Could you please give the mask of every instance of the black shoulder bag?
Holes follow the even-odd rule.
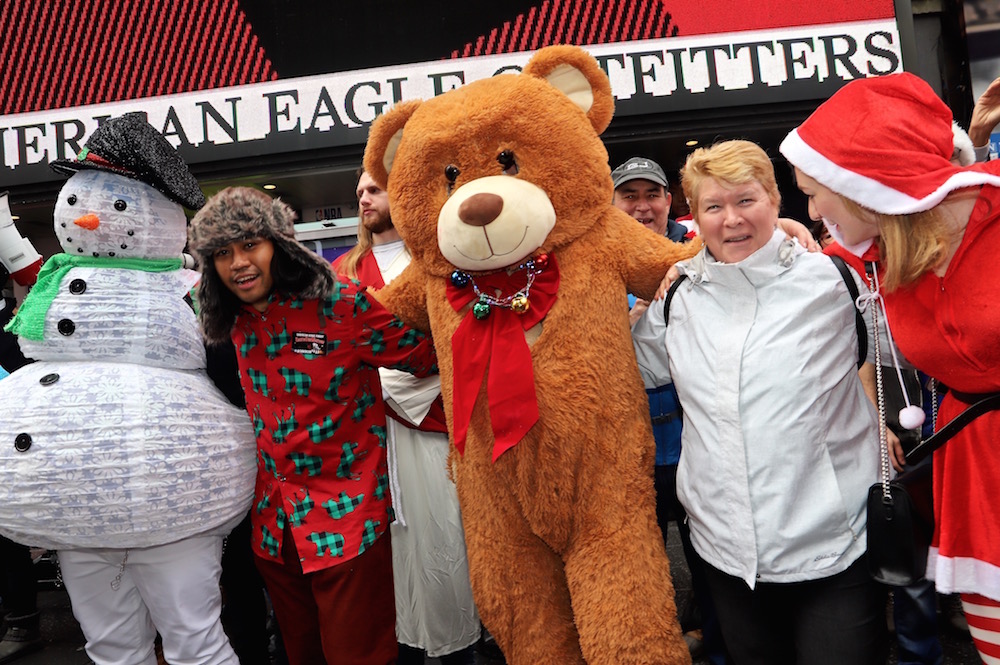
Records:
[[[887,456],[881,481],[871,486],[868,499],[868,519],[867,534],[869,571],[875,580],[891,586],[906,586],[924,577],[926,573],[927,554],[935,526],[932,493],[932,465],[926,464],[915,466],[887,482]],[[975,418],[989,411],[1000,409],[1000,393],[991,393],[975,402],[940,430],[917,445],[906,456],[906,466],[914,465],[945,444]]]
[[[867,505],[867,561],[870,575],[874,580],[892,586],[906,586],[923,578],[926,573],[927,557],[934,530],[931,465],[919,465],[889,480],[890,470],[886,432],[885,407],[879,337],[875,334],[876,380],[879,418],[880,460],[881,481],[870,486]],[[940,430],[913,448],[906,456],[907,466],[915,464],[943,445],[979,415],[1000,408],[1000,392],[984,395]],[[873,328],[878,331],[878,299],[871,303]],[[874,278],[869,268],[869,281],[874,291]]]

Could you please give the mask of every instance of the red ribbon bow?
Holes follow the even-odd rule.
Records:
[[[526,313],[518,314],[507,308],[493,306],[490,315],[483,319],[476,319],[470,307],[452,338],[453,370],[454,439],[456,448],[463,454],[472,412],[483,378],[487,377],[487,394],[490,417],[494,435],[493,462],[520,441],[537,421],[539,416],[530,351],[524,333],[543,319],[555,301],[559,283],[559,272],[555,257],[549,254],[547,265],[535,277],[528,295],[530,307]],[[493,294],[499,291],[502,299],[523,289],[527,282],[527,269],[510,274],[504,271],[474,278],[481,292]],[[471,285],[457,287],[449,282],[446,293],[451,306],[457,311],[479,299]]]

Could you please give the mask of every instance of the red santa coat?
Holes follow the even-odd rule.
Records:
[[[908,360],[955,391],[974,394],[1000,391],[1000,272],[996,268],[996,252],[1000,242],[1000,187],[983,186],[960,245],[942,278],[929,271],[911,286],[885,295],[887,314],[898,346]],[[1000,410],[981,415],[934,455],[934,496],[936,528],[928,571],[941,593],[974,592],[1000,601],[1000,505],[995,496],[1000,478]],[[939,411],[938,428],[949,422],[968,406],[953,392],[946,395]],[[1000,173],[1000,161],[980,167],[994,173]]]

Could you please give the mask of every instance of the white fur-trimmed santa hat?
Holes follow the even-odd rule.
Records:
[[[951,111],[922,79],[908,72],[851,81],[816,109],[803,124],[788,134],[779,149],[791,164],[823,185],[867,208],[885,214],[908,214],[932,209],[954,189],[985,184],[1000,186],[1000,177],[971,167],[956,166],[950,162],[955,148]]]

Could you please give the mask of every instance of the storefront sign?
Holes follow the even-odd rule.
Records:
[[[530,52],[455,59],[281,80],[265,83],[114,103],[0,117],[0,188],[55,179],[47,163],[75,155],[93,130],[107,118],[131,111],[143,111],[191,164],[364,143],[371,120],[391,106],[403,100],[429,98],[477,79],[519,71],[531,56]],[[616,99],[616,116],[672,112],[825,98],[851,79],[885,74],[902,70],[899,30],[893,18],[652,40],[586,46],[609,76]]]

